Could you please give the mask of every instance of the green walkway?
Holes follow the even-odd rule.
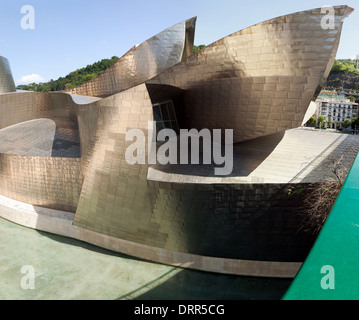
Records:
[[[359,154],[354,162],[350,172],[339,196],[322,230],[309,255],[283,299],[288,300],[359,300]]]
[[[280,300],[293,279],[272,279],[241,277],[201,272],[152,263],[115,253],[78,241],[22,227],[0,218],[0,300],[76,300],[84,300],[141,299],[145,300],[188,299],[222,300],[241,299],[271,299]],[[21,274],[22,266],[32,266],[35,272],[34,289],[24,289],[21,285],[24,276],[24,284],[29,286],[28,273]]]

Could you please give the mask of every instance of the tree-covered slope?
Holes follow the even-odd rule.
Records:
[[[104,59],[93,64],[77,70],[71,73],[64,77],[61,77],[57,80],[52,80],[48,82],[38,84],[34,83],[27,85],[19,85],[16,89],[23,90],[34,91],[38,92],[59,91],[65,90],[76,87],[94,78],[114,64],[120,58],[114,56],[110,59]]]
[[[347,60],[336,60],[334,64],[330,74],[326,82],[325,89],[332,90],[352,92],[356,92],[359,93],[359,69],[357,65],[357,61],[355,60],[345,59]]]
[[[77,70],[71,73],[64,77],[61,77],[57,80],[50,80],[49,82],[39,83],[32,83],[28,85],[20,85],[16,88],[19,90],[23,90],[40,92],[59,91],[70,89],[81,85],[97,76],[118,61],[120,59],[116,56],[114,56],[110,59],[104,59],[93,64]],[[201,45],[197,46],[194,46],[193,53],[197,52],[205,47],[205,45]]]

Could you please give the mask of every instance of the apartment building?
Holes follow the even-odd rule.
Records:
[[[333,128],[341,128],[346,119],[350,119],[351,121],[358,116],[358,103],[353,102],[349,99],[343,95],[339,95],[335,92],[322,92],[318,97],[316,101],[318,107],[317,112],[317,116],[321,115],[325,118],[325,122],[328,127]]]

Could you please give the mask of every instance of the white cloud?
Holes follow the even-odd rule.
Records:
[[[44,82],[45,80],[43,77],[37,74],[33,74],[29,75],[26,75],[17,80],[17,84],[20,85],[24,85],[32,83],[37,83]]]

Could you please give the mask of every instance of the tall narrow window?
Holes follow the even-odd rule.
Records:
[[[179,133],[179,128],[175,111],[173,103],[171,100],[165,102],[153,105],[153,116],[155,123],[156,121],[157,135],[160,130],[161,130],[165,128],[172,129],[176,132],[177,136]]]

